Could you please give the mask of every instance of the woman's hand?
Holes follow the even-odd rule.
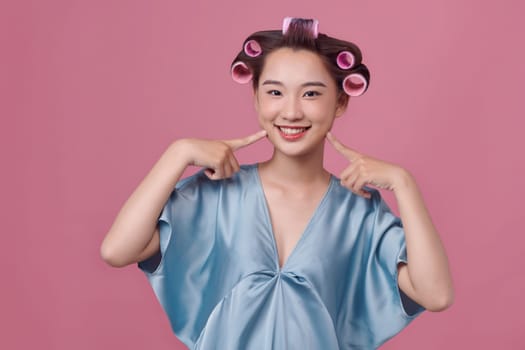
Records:
[[[233,152],[239,149],[255,142],[266,136],[266,130],[261,130],[256,133],[242,138],[227,140],[182,139],[185,154],[188,155],[187,164],[206,168],[205,173],[210,179],[215,180],[231,177],[235,172],[239,171],[239,164],[235,157]]]
[[[372,194],[362,189],[363,186],[370,184],[377,187],[394,191],[397,183],[405,170],[399,166],[364,155],[344,145],[335,138],[331,132],[328,132],[326,136],[329,142],[333,145],[335,149],[352,163],[347,168],[343,170],[340,176],[342,185],[353,192],[366,198],[370,198]]]

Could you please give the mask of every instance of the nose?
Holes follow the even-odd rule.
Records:
[[[299,99],[292,97],[290,97],[286,99],[281,115],[283,119],[290,120],[298,120],[303,118],[303,113]]]

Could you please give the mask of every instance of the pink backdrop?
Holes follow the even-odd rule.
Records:
[[[372,72],[371,89],[362,97],[353,99],[345,116],[337,121],[335,134],[348,145],[371,155],[401,164],[415,174],[449,254],[456,290],[454,307],[442,313],[425,313],[389,343],[383,349],[525,349],[523,234],[519,220],[518,203],[525,193],[519,185],[524,178],[523,137],[525,110],[525,49],[523,43],[525,5],[520,1],[340,1],[315,2],[270,0],[257,2],[182,1],[52,0],[40,1],[5,1],[0,4],[0,70],[2,187],[1,192],[3,275],[0,296],[0,349],[181,349],[143,274],[134,265],[121,269],[108,268],[99,257],[99,245],[121,206],[171,141],[183,136],[225,138],[244,136],[258,129],[248,87],[231,82],[228,66],[247,35],[256,30],[280,27],[283,16],[318,17],[321,31],[357,42],[364,52],[364,60]],[[237,153],[243,163],[268,158],[270,146],[264,141]],[[346,163],[328,146],[327,167],[337,174]]]

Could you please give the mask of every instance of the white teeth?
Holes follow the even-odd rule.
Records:
[[[284,133],[288,135],[292,135],[301,133],[305,131],[307,129],[305,128],[289,128],[279,127],[280,130]]]

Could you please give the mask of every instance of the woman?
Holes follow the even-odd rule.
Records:
[[[255,110],[262,130],[244,138],[226,141],[191,139],[181,139],[172,143],[122,208],[101,247],[102,258],[113,266],[123,266],[137,262],[148,278],[179,339],[192,349],[370,349],[378,347],[401,330],[424,310],[441,311],[451,306],[453,291],[446,255],[414,179],[406,169],[362,154],[343,145],[330,133],[334,120],[345,112],[349,98],[365,93],[370,75],[355,44],[319,34],[316,20],[286,18],[281,31],[259,31],[249,37],[232,65],[232,78],[241,83],[253,82]],[[259,163],[239,166],[233,152],[265,137],[274,145],[271,159]],[[322,167],[325,138],[350,162],[349,166],[337,178]],[[402,219],[392,214],[377,190],[367,185],[388,189],[394,192]],[[204,168],[197,173],[179,182],[181,175],[189,164]]]

